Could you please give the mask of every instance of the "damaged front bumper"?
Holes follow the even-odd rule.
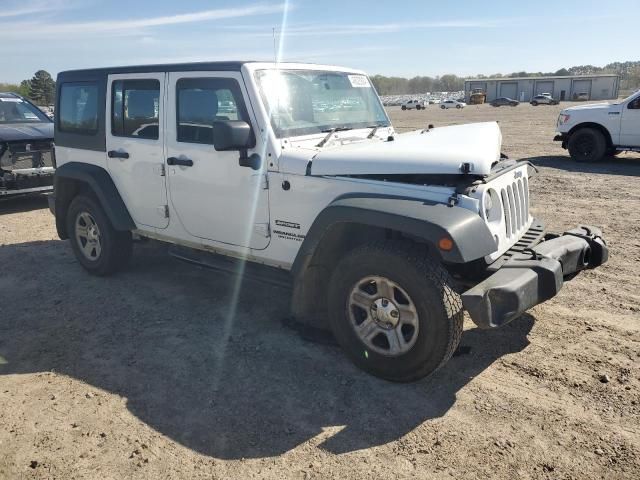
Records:
[[[599,229],[588,226],[582,226],[561,234],[547,234],[541,242],[536,245],[515,253],[490,276],[477,285],[462,294],[463,307],[468,311],[473,321],[481,328],[492,328],[499,327],[518,317],[528,309],[553,297],[560,291],[564,282],[571,279],[581,270],[594,268],[608,261],[608,249]]]

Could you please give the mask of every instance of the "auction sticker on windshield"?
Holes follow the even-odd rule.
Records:
[[[364,75],[348,75],[349,80],[352,86],[352,87],[361,88],[365,88],[370,87],[370,84],[368,78]]]

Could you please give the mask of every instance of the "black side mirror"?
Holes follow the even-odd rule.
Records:
[[[245,150],[255,146],[255,137],[250,125],[244,121],[217,121],[213,123],[213,142],[215,150],[220,151]]]

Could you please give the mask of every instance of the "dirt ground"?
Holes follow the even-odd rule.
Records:
[[[584,165],[573,163],[552,139],[558,107],[492,107],[484,105],[445,111],[432,107],[419,113],[389,109],[398,130],[499,119],[504,133],[504,152],[514,158],[528,158],[540,171],[531,183],[534,214],[545,219],[550,229],[563,230],[584,222],[602,226],[611,249],[611,262],[566,284],[560,295],[498,331],[480,331],[467,319],[459,353],[435,376],[415,384],[398,385],[375,379],[352,366],[337,347],[320,335],[312,341],[287,324],[288,296],[281,288],[245,281],[235,310],[235,278],[173,260],[160,245],[138,245],[129,270],[109,279],[88,277],[75,260],[67,243],[56,239],[54,222],[42,197],[0,201],[0,479],[249,478],[298,479],[359,478],[640,479],[640,157],[626,153],[607,163]]]

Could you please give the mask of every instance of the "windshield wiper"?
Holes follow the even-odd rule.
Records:
[[[327,135],[315,146],[318,147],[323,147],[330,139],[335,132],[342,131],[352,130],[352,128],[350,127],[334,127],[334,128],[323,130],[321,130],[321,133],[327,133]]]

